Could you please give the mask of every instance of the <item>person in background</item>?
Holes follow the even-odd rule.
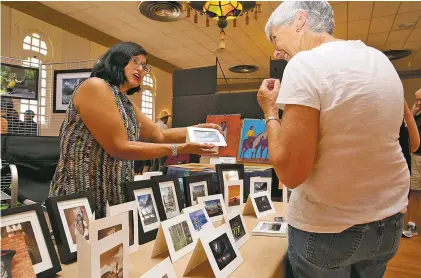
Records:
[[[404,223],[403,216],[407,209],[410,180],[409,171],[398,140],[400,127],[404,116],[405,101],[402,82],[391,61],[380,51],[357,40],[346,41],[333,37],[334,19],[332,6],[326,1],[283,1],[270,17],[265,29],[268,40],[275,46],[274,57],[288,61],[281,79],[267,79],[262,82],[257,98],[265,116],[268,136],[270,161],[281,183],[292,190],[287,210],[288,232],[288,256],[295,277],[329,278],[344,277],[382,277],[390,260],[398,250]],[[283,110],[282,123],[279,119],[279,109]]]
[[[167,156],[163,156],[165,157],[156,158],[151,161],[151,168],[150,166],[151,171],[163,171],[163,170],[166,165]],[[165,130],[169,129],[168,123],[170,115],[169,115],[167,111],[163,111],[160,113],[159,120],[155,123],[159,126],[161,130]],[[144,165],[146,164],[145,162],[143,166],[148,166],[148,165]]]
[[[25,135],[36,136],[38,132],[38,128],[37,124],[34,120],[35,114],[32,110],[26,110],[24,114],[24,120],[22,124],[22,131],[23,135]]]
[[[137,106],[132,104],[127,96],[140,91],[140,86],[145,75],[151,70],[148,64],[147,53],[141,46],[132,42],[122,42],[113,46],[101,57],[92,70],[91,76],[76,87],[72,96],[59,132],[60,140],[60,155],[57,167],[50,186],[49,197],[74,194],[82,192],[91,192],[94,201],[98,218],[106,217],[106,204],[117,205],[126,200],[123,191],[123,184],[134,181],[134,160],[148,160],[169,155],[188,154],[214,154],[214,145],[210,144],[186,143],[186,134],[187,128],[175,128],[162,131],[159,126],[148,118]],[[213,124],[202,124],[198,126],[220,130],[220,126]],[[141,137],[145,142],[140,142]]]
[[[416,148],[414,149],[411,141],[411,148],[412,152],[411,161],[411,184],[409,196],[409,203],[408,207],[407,218],[408,222],[402,234],[405,237],[411,238],[418,235],[418,229],[421,225],[421,147]],[[421,88],[416,93],[415,91],[416,102],[413,106],[410,113],[415,120],[417,129],[418,136],[421,136]],[[411,134],[411,130],[407,122],[410,140],[412,140]]]

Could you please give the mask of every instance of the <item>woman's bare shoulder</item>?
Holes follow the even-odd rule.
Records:
[[[82,83],[74,94],[74,103],[76,107],[82,102],[93,100],[98,97],[101,97],[101,99],[106,99],[108,98],[112,99],[112,94],[108,94],[111,90],[107,82],[100,78],[94,77],[90,77]]]

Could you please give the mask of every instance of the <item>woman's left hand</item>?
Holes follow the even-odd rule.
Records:
[[[262,110],[263,110],[265,117],[272,116],[277,116],[278,114],[278,109],[276,106],[276,102],[280,88],[280,83],[279,79],[265,79],[262,83],[257,95],[257,99]]]
[[[212,123],[203,123],[205,124],[200,124],[196,125],[196,127],[203,128],[209,128],[218,130],[222,135],[222,130],[220,126],[220,125]]]

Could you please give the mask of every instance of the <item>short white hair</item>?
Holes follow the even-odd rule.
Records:
[[[302,11],[306,13],[308,17],[308,21],[306,25],[314,32],[321,33],[325,32],[332,35],[334,30],[334,13],[331,5],[326,1],[286,1],[281,3],[271,15],[266,25],[265,30],[268,39],[271,40],[271,31],[273,27],[284,25],[289,25],[294,22],[297,12]]]

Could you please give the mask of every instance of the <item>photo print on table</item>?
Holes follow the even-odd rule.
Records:
[[[184,197],[187,207],[197,205],[197,198],[207,196],[213,194],[212,187],[212,174],[198,174],[200,175],[185,176],[183,179],[184,193]]]
[[[272,206],[271,206],[267,195],[263,195],[263,196],[256,197],[254,198],[256,205],[257,208],[260,213],[262,213],[264,212],[272,209]]]
[[[183,209],[183,214],[187,214],[189,219],[195,230],[197,232],[209,227],[213,227],[213,226],[205,209],[205,207],[203,203],[202,203]]]
[[[210,248],[218,266],[219,270],[222,270],[232,262],[237,256],[229,239],[227,233],[224,233],[209,243]]]
[[[250,180],[250,192],[251,194],[255,193],[264,192],[268,192],[269,197],[271,194],[272,178],[270,177],[251,177]]]
[[[225,217],[225,221],[226,225],[228,225],[231,231],[235,241],[236,247],[241,248],[249,239],[249,234],[246,229],[245,223],[242,214],[243,213],[239,210],[235,210],[230,213],[226,216]]]
[[[262,225],[260,230],[270,231],[274,231],[276,232],[280,230],[282,226],[282,224],[280,223],[271,223],[265,222],[267,223],[263,223],[263,225]]]
[[[136,190],[134,192],[138,205],[138,209],[140,217],[141,223],[143,227],[144,232],[148,232],[155,229],[159,227],[160,220],[153,193],[151,188],[142,189]]]
[[[74,207],[65,209],[63,210],[67,224],[71,237],[73,244],[76,244],[76,232],[78,232],[82,235],[88,240],[89,238],[89,217],[86,210],[85,206],[77,206],[79,207]]]
[[[217,174],[219,185],[220,191],[225,197],[225,184],[227,181],[240,180],[244,180],[245,173],[244,166],[243,164],[217,164],[216,163],[215,168]],[[244,202],[244,194],[242,197]]]
[[[162,201],[167,219],[169,219],[176,216],[180,214],[180,210],[179,208],[177,196],[175,190],[175,186],[173,181],[168,181],[164,182],[159,182],[159,187]]]
[[[224,190],[225,194],[224,198],[225,200],[225,204],[228,210],[228,212],[230,212],[234,209],[240,209],[242,204],[243,204],[243,180],[231,180],[233,181],[228,181],[224,182],[225,189]]]
[[[217,195],[212,195],[203,197],[199,197],[198,200],[199,204],[202,203],[204,204],[206,212],[207,212],[208,216],[211,220],[213,222],[222,220],[224,215],[226,215],[226,210],[222,195],[223,194],[215,194]]]
[[[188,225],[187,220],[182,222],[174,225],[168,228],[174,248],[175,252],[177,252],[188,245],[192,243],[193,243],[193,238]]]
[[[123,245],[122,243],[118,245],[105,252],[100,255],[100,272],[101,278],[123,278]]]
[[[197,198],[200,197],[207,196],[208,194],[207,185],[205,181],[200,182],[191,184],[190,183],[190,188],[191,192],[192,200],[191,199],[193,205],[197,204]]]

